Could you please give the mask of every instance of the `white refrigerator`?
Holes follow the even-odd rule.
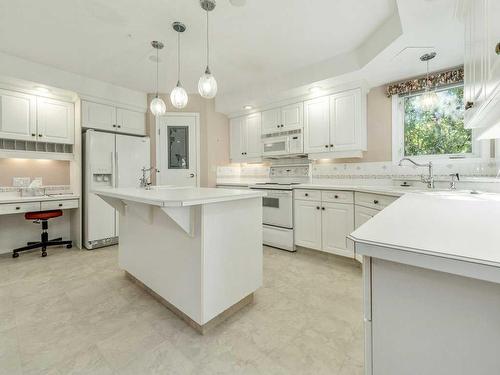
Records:
[[[83,231],[85,248],[89,249],[116,244],[118,240],[119,231],[118,218],[118,212],[103,200],[91,192],[93,188],[118,187],[139,187],[139,180],[142,175],[141,168],[150,168],[150,138],[124,135],[88,130],[83,136],[84,188],[84,195],[83,199],[84,211],[84,226]]]

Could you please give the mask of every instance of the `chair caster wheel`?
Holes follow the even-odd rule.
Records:
[[[44,257],[48,256],[47,255],[47,252],[46,251],[42,251],[42,252],[41,256]]]
[[[12,257],[15,258],[19,257],[19,254],[18,253],[14,253],[13,252]]]
[[[67,244],[69,245],[66,245],[67,250],[68,249],[72,248],[72,244]]]

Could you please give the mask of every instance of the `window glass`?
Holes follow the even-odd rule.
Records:
[[[472,130],[464,128],[463,85],[437,90],[435,101],[430,110],[426,106],[424,94],[414,95],[403,98],[404,102],[404,156],[428,155],[447,155],[468,154],[472,153]]]
[[[168,156],[169,154],[168,167],[170,169],[189,169],[189,130],[187,126],[168,126]]]

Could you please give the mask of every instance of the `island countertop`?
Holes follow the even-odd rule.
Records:
[[[429,255],[472,263],[494,266],[500,268],[500,252],[499,248],[500,238],[499,224],[500,218],[500,194],[489,193],[473,194],[465,192],[435,192],[431,193],[408,193],[382,211],[368,222],[349,235],[354,242],[381,246],[405,253]]]
[[[209,188],[175,187],[167,186],[155,186],[148,190],[141,188],[116,188],[96,189],[92,192],[101,196],[119,199],[163,207],[177,207],[190,206],[229,201],[244,199],[256,198],[265,196],[265,192],[252,190],[236,190]]]

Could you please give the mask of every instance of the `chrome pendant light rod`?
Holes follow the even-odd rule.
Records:
[[[159,93],[158,83],[159,81],[159,50],[162,49],[163,49],[164,45],[162,42],[156,41],[152,41],[151,44],[156,50],[156,96],[158,99]]]
[[[180,86],[180,81],[181,65],[180,63],[181,59],[180,38],[181,33],[183,33],[186,29],[186,25],[181,22],[177,21],[172,24],[173,29],[177,32],[178,42],[177,48],[178,50],[178,62],[177,60],[178,80],[177,85]]]

